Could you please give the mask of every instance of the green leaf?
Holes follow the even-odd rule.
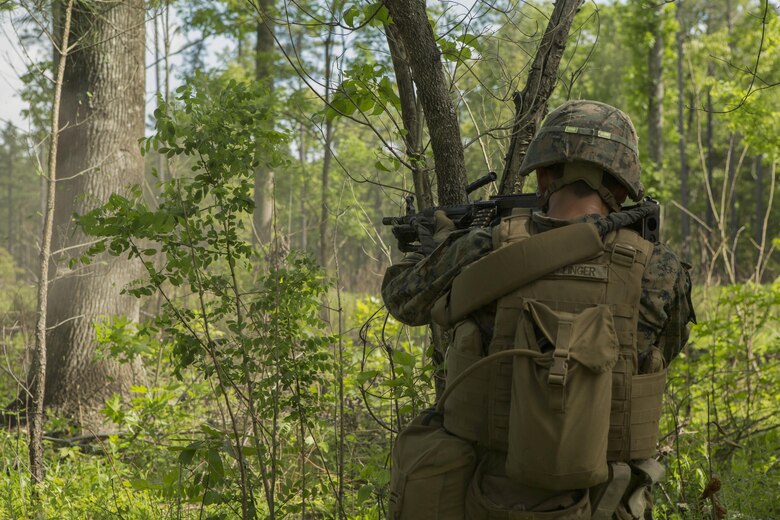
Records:
[[[415,359],[413,355],[403,350],[398,349],[393,352],[393,359],[395,363],[402,366],[413,367],[415,364]]]
[[[359,490],[357,496],[357,500],[359,504],[367,500],[371,495],[373,491],[373,487],[370,485],[363,485]]]
[[[178,459],[180,464],[187,465],[191,463],[197,451],[195,448],[189,448],[189,447],[182,450],[180,454]]]
[[[224,468],[222,459],[220,453],[215,449],[209,449],[207,452],[207,462],[210,470],[212,474],[216,476],[220,480],[224,479]]]

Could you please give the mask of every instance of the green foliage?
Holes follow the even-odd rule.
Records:
[[[666,518],[709,518],[713,502],[698,500],[704,490],[716,480],[721,485],[717,500],[736,518],[769,518],[776,509],[776,490],[780,483],[780,474],[775,454],[780,450],[780,424],[776,412],[780,402],[775,388],[780,376],[777,341],[780,330],[780,281],[771,285],[759,286],[752,284],[707,289],[707,302],[699,308],[700,320],[693,330],[690,345],[673,365],[667,397],[667,412],[662,423],[662,432],[670,432],[665,441],[669,476],[657,501]]]
[[[318,314],[327,280],[306,255],[278,257],[266,272],[258,273],[253,264],[258,260],[244,225],[254,208],[251,193],[254,168],[262,163],[277,167],[284,157],[277,149],[286,136],[265,128],[264,119],[269,116],[262,95],[243,84],[231,81],[216,95],[187,86],[178,89],[177,105],[157,110],[156,134],[143,142],[143,150],[192,160],[191,176],[162,183],[158,207],[148,207],[136,189],[131,199],[113,194],[105,205],[77,218],[86,233],[99,237],[81,261],[104,251],[143,263],[147,275],[125,289],[137,298],[160,294],[164,301],[152,324],[140,329],[122,320],[98,328],[99,334],[114,355],[127,356],[153,352],[155,343],[144,340],[159,331],[170,345],[173,372],[182,382],[191,369],[210,381],[223,419],[200,424],[200,437],[183,445],[176,443],[180,467],[171,469],[162,480],[137,479],[135,488],[157,490],[167,496],[208,506],[239,503],[245,516],[268,507],[282,515],[299,478],[295,473],[279,475],[282,453],[303,443],[306,431],[316,427],[325,408],[331,359],[328,351],[336,338],[324,332]],[[139,434],[153,436],[142,428],[144,417],[155,416],[161,405],[172,400],[171,390],[139,388],[131,411],[124,411],[119,400],[107,403],[106,413],[116,422]],[[258,504],[253,489],[265,489],[265,505]],[[181,290],[193,295],[193,305],[175,296]],[[302,438],[291,440],[286,436],[299,429]]]

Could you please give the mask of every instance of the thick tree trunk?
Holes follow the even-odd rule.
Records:
[[[434,205],[431,183],[428,176],[422,144],[423,131],[420,107],[416,95],[407,53],[403,41],[398,34],[397,28],[394,24],[385,27],[388,45],[394,68],[401,106],[401,114],[405,133],[404,137],[407,158],[412,168],[412,174],[418,210]]]
[[[663,65],[664,43],[663,39],[662,14],[658,8],[653,22],[654,44],[649,52],[648,61],[649,84],[648,89],[648,133],[649,159],[655,163],[655,167],[660,169],[663,164],[663,100],[664,96]]]
[[[465,189],[467,182],[464,153],[457,116],[444,71],[440,53],[427,14],[424,0],[387,0],[386,4],[397,30],[398,37],[404,44],[411,70],[430,136],[435,165],[437,180],[438,203],[444,205],[465,203],[467,198]]]
[[[48,305],[49,352],[46,375],[46,405],[69,415],[77,423],[90,430],[100,428],[104,422],[100,412],[106,398],[115,393],[126,394],[132,381],[139,376],[139,364],[128,365],[107,359],[96,359],[96,344],[94,322],[106,316],[123,315],[137,321],[139,312],[138,300],[120,293],[121,289],[140,274],[140,264],[107,255],[72,271],[68,269],[68,259],[79,255],[88,239],[72,223],[73,212],[82,214],[108,199],[111,194],[130,184],[141,184],[143,177],[144,164],[139,151],[138,140],[144,133],[144,42],[145,11],[143,0],[95,2],[78,2],[74,7],[71,37],[77,48],[68,59],[64,79],[59,126],[62,130],[56,165],[58,173],[54,245],[57,276],[51,287]]]
[[[274,84],[274,50],[275,42],[273,36],[274,23],[272,14],[274,5],[272,0],[258,0],[258,14],[262,19],[257,22],[256,33],[255,66],[255,77],[256,81],[265,83],[269,90],[269,95],[273,96]],[[255,207],[253,215],[253,223],[257,238],[262,245],[271,241],[272,234],[274,204],[273,195],[274,172],[269,167],[262,165],[255,170],[254,189],[254,197]]]
[[[527,82],[522,92],[515,93],[514,102],[516,110],[509,148],[505,160],[505,166],[498,194],[506,195],[522,192],[523,180],[519,174],[520,167],[525,156],[528,146],[547,111],[548,100],[557,83],[557,73],[561,57],[565,49],[566,43],[573,20],[584,0],[557,0],[544,34],[531,66]]]

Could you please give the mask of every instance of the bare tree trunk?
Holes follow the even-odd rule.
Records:
[[[154,11],[154,32],[153,36],[154,42],[154,54],[155,58],[154,69],[155,75],[156,103],[157,109],[161,108],[161,101],[165,101],[167,97],[167,93],[163,94],[163,89],[161,69],[161,59],[159,35],[160,10],[157,6]],[[166,174],[164,170],[165,166],[165,160],[164,155],[157,153],[156,164],[158,178],[163,183],[166,179]],[[167,55],[167,49],[165,51]]]
[[[680,169],[680,180],[681,204],[684,209],[681,216],[683,248],[683,255],[686,260],[690,260],[690,241],[691,237],[689,212],[689,191],[688,166],[686,152],[684,100],[684,86],[683,75],[684,49],[683,45],[684,37],[684,32],[681,8],[679,2],[676,7],[679,27],[676,37],[677,51],[677,116],[678,146]]]
[[[138,299],[120,293],[121,289],[140,274],[140,264],[106,255],[72,271],[68,267],[68,259],[81,255],[88,238],[73,226],[71,218],[74,213],[83,214],[129,184],[141,184],[143,177],[144,165],[137,142],[144,132],[144,32],[145,10],[143,0],[107,1],[96,4],[79,0],[74,6],[70,38],[79,42],[79,48],[70,55],[64,73],[61,111],[58,126],[63,129],[56,164],[59,175],[54,219],[56,227],[54,243],[57,269],[48,303],[49,355],[47,361],[45,405],[59,409],[87,430],[101,428],[105,421],[100,411],[106,398],[114,394],[127,395],[133,379],[141,378],[140,363],[122,364],[112,359],[96,359],[95,321],[105,316],[123,315],[137,321],[139,313]]]
[[[655,163],[655,167],[660,169],[663,164],[663,100],[664,96],[663,65],[664,44],[663,37],[663,15],[660,9],[656,9],[653,22],[654,44],[648,55],[649,90],[648,95],[648,133],[649,159]]]
[[[714,190],[713,175],[714,169],[715,151],[713,141],[714,132],[713,107],[711,91],[711,87],[707,88],[706,110],[707,114],[705,139],[706,153],[706,171],[705,173],[709,187]],[[708,197],[706,206],[705,223],[710,229],[715,225],[714,210]],[[714,17],[715,18],[714,8],[710,4],[707,14],[706,34],[711,35],[715,29]],[[714,75],[714,71],[713,60],[708,60],[706,76],[710,77]],[[680,7],[678,3],[678,12]],[[715,197],[713,192],[713,199]]]
[[[736,177],[738,173],[737,169],[741,162],[737,155],[737,151],[742,138],[741,134],[737,132],[731,135],[728,154],[727,177],[727,182],[725,186],[727,190],[728,196],[727,200],[728,210],[723,209],[724,217],[728,211],[728,216],[721,221],[728,227],[728,238],[729,242],[728,246],[732,252],[732,268],[735,281],[738,280],[738,249],[734,247],[740,225],[737,212],[737,188]]]
[[[755,218],[756,223],[754,237],[756,244],[761,244],[764,230],[763,228],[764,210],[764,174],[762,166],[763,156],[764,155],[760,154],[754,157],[755,182],[754,186]]]
[[[269,96],[273,96],[274,88],[274,50],[275,42],[273,37],[274,23],[272,14],[274,6],[273,0],[259,0],[257,7],[260,18],[256,24],[255,77],[256,81],[266,83],[268,87]],[[274,205],[273,195],[274,173],[268,166],[261,165],[255,170],[254,189],[254,197],[255,207],[253,215],[253,224],[257,238],[262,245],[271,241],[272,229]]]
[[[714,186],[714,159],[715,151],[713,141],[714,130],[713,117],[713,109],[712,98],[710,89],[708,89],[707,96],[707,115],[705,140],[706,144],[706,174],[709,185],[712,187]],[[714,224],[714,216],[712,206],[708,202],[705,219],[705,223],[711,228]],[[708,71],[712,67],[708,65]]]
[[[427,173],[422,141],[423,133],[422,120],[416,95],[407,53],[403,41],[399,36],[395,25],[385,26],[387,40],[394,68],[401,106],[401,115],[406,133],[404,137],[406,148],[406,155],[412,168],[412,174],[418,210],[434,205],[431,183]]]
[[[510,143],[505,160],[505,166],[498,194],[505,195],[522,192],[524,178],[520,178],[519,171],[529,145],[547,111],[548,100],[557,83],[557,72],[573,20],[584,0],[558,0],[555,5],[543,37],[533,61],[526,84],[522,92],[516,92],[514,96],[515,114]]]
[[[9,122],[3,135],[6,146],[6,150],[7,154],[5,162],[7,166],[7,190],[6,194],[7,200],[7,250],[13,257],[14,249],[14,214],[15,214],[13,201],[14,174],[14,162],[17,154],[16,143],[17,136],[16,131],[12,124]]]
[[[307,235],[308,229],[307,209],[306,205],[308,194],[309,176],[306,170],[306,153],[305,128],[302,123],[300,126],[300,149],[299,149],[301,168],[303,169],[303,180],[301,188],[299,204],[299,210],[301,231],[300,244],[300,248],[303,252],[307,250]]]
[[[435,41],[434,34],[428,19],[424,0],[387,0],[386,4],[397,30],[398,39],[402,41],[408,57],[408,61],[423,109],[429,134],[434,157],[437,180],[438,203],[444,205],[466,203],[466,189],[467,180],[464,154],[456,111],[450,95],[448,83],[445,76],[440,51]]]
[[[328,198],[330,170],[332,159],[333,121],[328,117],[325,122],[325,128],[323,148],[323,161],[321,173],[321,201],[320,224],[319,253],[320,265],[326,270],[329,258],[328,252],[329,214]],[[329,27],[324,49],[325,67],[324,79],[325,87],[325,98],[326,104],[330,102],[331,93],[332,65],[332,50],[334,36],[333,27]]]
[[[58,148],[60,128],[59,123],[59,115],[64,75],[69,52],[70,32],[74,0],[69,0],[65,10],[58,59],[51,118],[51,142],[49,152],[46,209],[44,215],[40,256],[40,266],[37,293],[37,311],[38,317],[36,325],[35,348],[28,378],[31,384],[32,407],[28,407],[29,449],[30,471],[32,480],[35,486],[42,484],[44,477],[43,454],[42,440],[44,404],[46,388],[47,362],[47,336],[46,331],[49,276],[49,261],[51,253],[52,233],[54,219]]]

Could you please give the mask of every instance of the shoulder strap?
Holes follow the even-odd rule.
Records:
[[[595,225],[591,223],[580,223],[557,228],[508,245],[497,250],[468,266],[453,280],[451,291],[437,300],[431,311],[432,320],[447,329],[479,308],[513,291],[522,286],[568,265],[592,258],[602,253],[604,245]]]

